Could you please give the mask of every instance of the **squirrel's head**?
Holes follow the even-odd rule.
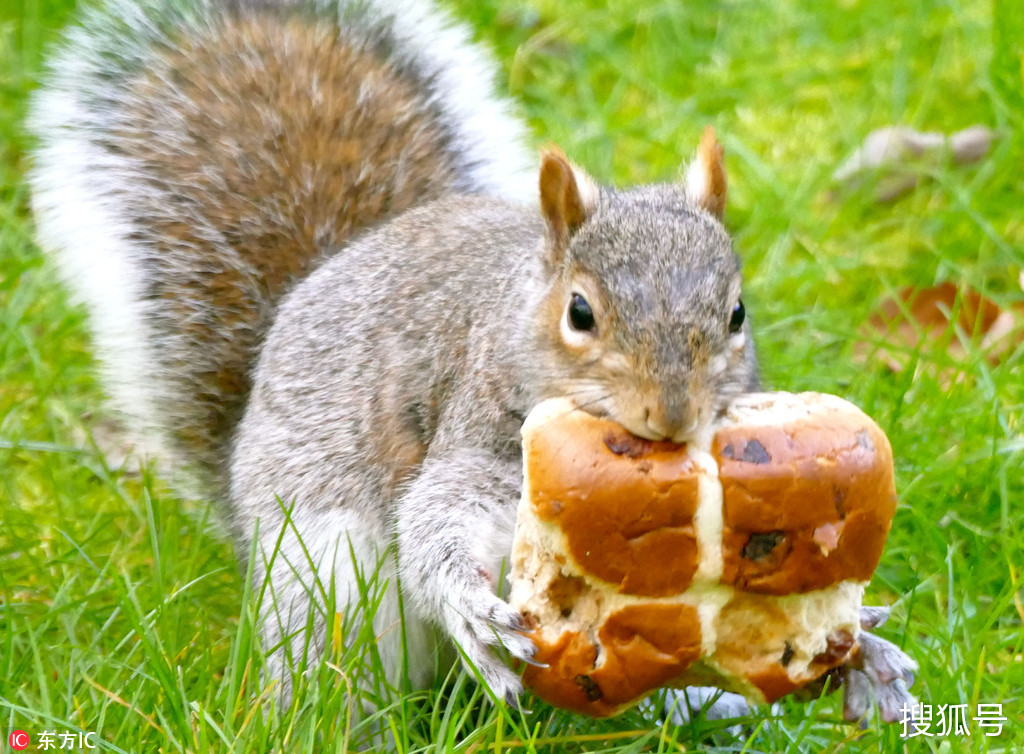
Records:
[[[710,126],[683,182],[618,191],[599,186],[555,148],[544,153],[540,174],[541,209],[546,223],[545,256],[551,283],[542,304],[539,334],[552,360],[545,366],[553,372],[552,392],[573,397],[582,409],[615,420],[635,434],[651,439],[690,440],[711,422],[735,396],[756,386],[756,362],[741,294],[740,264],[721,221],[727,191],[721,149]]]

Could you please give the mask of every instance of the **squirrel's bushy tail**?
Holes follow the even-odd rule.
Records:
[[[41,245],[52,253],[72,290],[88,306],[95,344],[112,401],[150,443],[148,448],[174,469],[191,469],[205,494],[222,492],[232,432],[244,409],[254,357],[281,295],[323,255],[332,253],[357,230],[449,191],[492,194],[527,201],[532,191],[522,127],[493,89],[491,64],[462,28],[427,2],[411,0],[111,0],[104,9],[88,11],[53,60],[32,108],[31,125],[38,139],[30,180]]]

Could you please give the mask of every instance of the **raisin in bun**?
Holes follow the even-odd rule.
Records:
[[[531,412],[523,428],[525,477],[513,548],[511,604],[524,614],[539,650],[535,659],[548,667],[526,667],[524,683],[551,704],[596,716],[613,715],[660,686],[713,685],[738,692],[755,702],[772,701],[797,689],[846,661],[856,649],[862,593],[878,562],[895,509],[892,454],[885,434],[858,408],[832,395],[765,393],[738,398],[708,441],[687,446],[636,438],[617,424],[579,411],[566,399],[547,400]]]

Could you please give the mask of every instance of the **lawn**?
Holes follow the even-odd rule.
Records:
[[[831,391],[858,404],[886,430],[894,447],[900,506],[866,602],[893,606],[893,617],[880,633],[914,655],[921,667],[913,691],[939,717],[939,705],[999,704],[1006,721],[999,736],[987,737],[972,719],[969,734],[900,739],[900,727],[870,723],[863,732],[841,722],[837,697],[756,712],[736,732],[701,717],[687,726],[664,725],[637,710],[599,723],[553,710],[527,696],[528,713],[487,704],[465,673],[454,673],[430,692],[383,699],[381,716],[401,751],[866,751],[1024,751],[1024,490],[1024,346],[1014,345],[996,362],[984,358],[972,333],[949,333],[902,351],[907,367],[893,374],[876,357],[881,338],[865,334],[864,325],[884,299],[905,286],[968,285],[1007,307],[1024,301],[1017,278],[1024,264],[1024,101],[1021,86],[1024,15],[1016,0],[843,0],[833,3],[757,0],[623,2],[458,0],[454,7],[497,52],[506,84],[540,144],[554,140],[598,178],[621,185],[673,178],[710,122],[725,146],[731,193],[726,219],[745,264],[747,302],[767,383],[775,389]],[[335,654],[282,710],[257,675],[262,656],[253,638],[254,595],[206,503],[181,500],[151,474],[111,468],[95,441],[107,427],[82,311],[72,305],[36,247],[24,182],[27,142],[21,122],[47,44],[69,18],[73,0],[2,0],[0,15],[0,752],[13,729],[39,733],[86,733],[104,751],[347,751],[364,732],[345,710],[346,672],[368,645]],[[873,129],[893,123],[947,133],[980,123],[998,135],[984,160],[963,167],[947,159],[916,166],[918,186],[894,201],[878,202],[872,181],[855,188],[833,186],[831,173]],[[953,358],[950,339],[966,340],[966,358]]]

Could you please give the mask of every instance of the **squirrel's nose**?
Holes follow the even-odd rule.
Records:
[[[697,425],[696,417],[690,409],[690,405],[688,401],[671,408],[658,404],[653,404],[645,407],[645,421],[648,428],[653,435],[662,438],[682,442],[689,438],[695,430]]]

